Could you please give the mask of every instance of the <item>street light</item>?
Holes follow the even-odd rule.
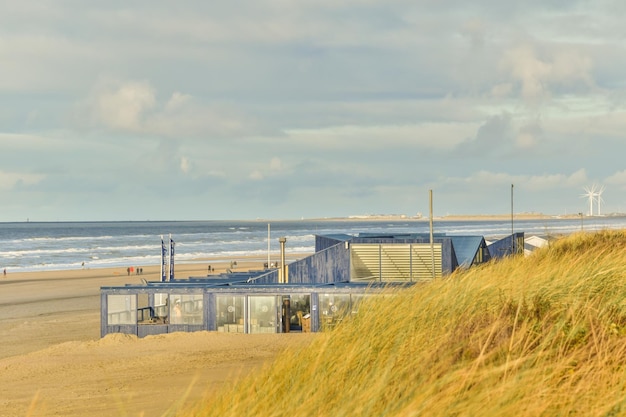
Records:
[[[580,212],[577,214],[580,216],[581,222],[581,232],[582,232],[584,228],[583,227],[583,214],[584,213]]]

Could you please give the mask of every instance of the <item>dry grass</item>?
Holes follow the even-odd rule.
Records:
[[[222,392],[212,393],[185,416],[451,416],[609,416],[626,415],[626,271],[626,231],[606,231],[595,234],[576,234],[560,240],[530,257],[503,260],[456,274],[446,279],[385,295],[385,303],[378,298],[366,302],[354,318],[331,332],[321,334],[309,348],[299,351],[288,351],[264,371],[242,380]]]

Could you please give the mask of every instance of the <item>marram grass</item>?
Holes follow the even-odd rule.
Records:
[[[626,231],[605,231],[593,234],[575,234],[560,240],[526,258],[520,257],[502,260],[454,274],[444,279],[387,294],[365,301],[358,314],[331,332],[320,334],[307,349],[286,352],[262,371],[237,382],[221,392],[213,393],[182,416],[587,416],[613,416],[626,415]]]

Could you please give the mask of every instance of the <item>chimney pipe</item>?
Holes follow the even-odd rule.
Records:
[[[278,281],[281,283],[288,283],[288,279],[286,275],[285,251],[285,249],[286,237],[280,237],[279,239],[281,254],[281,279]]]

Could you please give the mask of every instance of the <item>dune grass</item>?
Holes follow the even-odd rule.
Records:
[[[364,302],[356,316],[330,332],[320,334],[308,349],[286,352],[262,371],[237,382],[222,392],[211,393],[205,401],[181,414],[185,416],[463,416],[626,416],[626,231],[604,231],[593,234],[575,234],[562,239],[526,258],[520,257],[502,260],[454,274],[446,278],[374,298]]]

